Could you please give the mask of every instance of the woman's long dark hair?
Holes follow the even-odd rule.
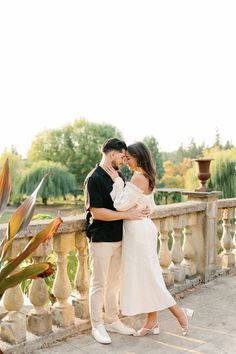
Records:
[[[144,143],[140,142],[137,142],[132,144],[127,147],[127,150],[130,155],[136,159],[138,167],[142,168],[144,172],[145,177],[148,179],[149,183],[149,189],[152,190],[155,188],[156,180],[156,171],[154,162],[151,153],[149,149]]]

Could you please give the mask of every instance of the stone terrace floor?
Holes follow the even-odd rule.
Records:
[[[153,354],[172,354],[193,353],[197,354],[204,353],[218,354],[223,353],[228,353],[232,354],[236,353],[236,272],[228,276],[218,278],[206,284],[202,284],[190,290],[176,296],[177,301],[181,306],[192,308],[195,312],[194,317],[190,319],[190,329],[187,337],[182,336],[177,322],[170,312],[166,310],[161,312],[159,317],[160,321],[161,331],[160,335],[150,335],[140,338],[115,334],[111,333],[112,344],[108,345],[103,345],[98,343],[91,337],[90,332],[71,337],[64,341],[59,342],[47,348],[36,350],[32,353],[39,354],[67,354],[95,354],[99,353],[130,354],[144,354],[148,353]],[[141,316],[131,319],[125,319],[124,322],[131,324],[138,330],[142,322]]]

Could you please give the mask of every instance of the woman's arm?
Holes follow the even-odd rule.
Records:
[[[123,179],[119,175],[117,171],[112,167],[106,167],[106,171],[114,181],[113,188],[110,194],[112,199],[114,203],[114,207],[119,211],[124,211],[137,206],[137,202],[144,192],[146,190],[148,190],[148,180],[141,174],[137,174],[135,173],[132,177],[131,182],[127,182],[125,186]],[[145,207],[142,211],[146,218],[150,216],[150,209]]]
[[[93,219],[98,220],[106,221],[125,220],[136,220],[143,219],[146,215],[145,211],[134,208],[124,211],[114,211],[109,209],[103,208],[90,208],[90,211],[92,215]]]
[[[124,182],[121,177],[119,177],[118,173],[111,165],[110,167],[106,166],[105,170],[110,176],[113,180],[114,181],[113,188],[110,194],[113,201],[114,205],[115,208],[120,211],[124,211],[136,206],[139,199],[143,193],[143,190],[140,189],[138,185],[143,185],[140,183],[140,179],[141,181],[138,174],[137,179],[134,174],[131,180],[133,182],[128,182],[124,186]],[[144,177],[140,175],[140,176],[144,178]]]

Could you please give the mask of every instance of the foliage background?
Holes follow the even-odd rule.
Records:
[[[123,139],[122,133],[114,125],[93,123],[83,118],[76,120],[72,123],[57,129],[44,130],[38,133],[31,145],[26,159],[22,159],[13,146],[10,151],[6,150],[0,157],[0,166],[7,156],[8,157],[14,186],[10,201],[11,205],[16,205],[32,191],[35,185],[40,178],[43,170],[53,172],[54,176],[38,194],[51,205],[61,203],[61,205],[81,203],[81,212],[83,207],[83,181],[90,170],[94,168],[101,158],[100,147],[104,141],[112,137]],[[235,197],[236,193],[235,171],[236,149],[228,140],[225,145],[221,144],[220,132],[216,131],[215,141],[213,145],[209,147],[204,144],[197,145],[193,138],[187,147],[181,145],[176,151],[170,152],[160,151],[158,141],[155,136],[146,136],[143,140],[151,150],[157,170],[157,188],[179,188],[187,190],[193,190],[199,186],[197,175],[197,166],[193,159],[204,157],[210,157],[214,159],[211,164],[211,178],[209,182],[210,189],[223,191],[222,197]],[[180,193],[172,193],[167,197],[162,193],[157,193],[155,199],[158,204],[165,203],[167,199],[169,203],[183,200]],[[125,179],[130,179],[131,173],[125,165],[122,169]],[[38,205],[42,201],[38,200]]]

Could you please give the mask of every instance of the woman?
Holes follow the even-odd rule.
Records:
[[[167,289],[163,277],[156,251],[157,243],[157,233],[156,228],[151,218],[147,218],[140,220],[124,220],[123,225],[122,260],[122,274],[121,295],[120,302],[122,314],[130,316],[142,313],[146,313],[147,317],[143,327],[137,331],[137,336],[143,336],[149,333],[159,334],[159,325],[156,312],[167,308],[172,312],[179,322],[182,329],[182,334],[186,336],[188,329],[188,320],[187,316],[192,316],[193,311],[189,309],[184,309],[177,305],[174,299]],[[114,207],[121,212],[135,206],[142,208],[148,207],[151,213],[155,209],[154,195],[154,191],[156,180],[156,173],[151,154],[147,146],[143,142],[138,142],[128,146],[126,157],[129,168],[134,172],[130,182],[124,183],[123,179],[119,176],[117,171],[112,167],[107,168],[106,171],[114,181],[113,188],[111,196],[114,202]]]

